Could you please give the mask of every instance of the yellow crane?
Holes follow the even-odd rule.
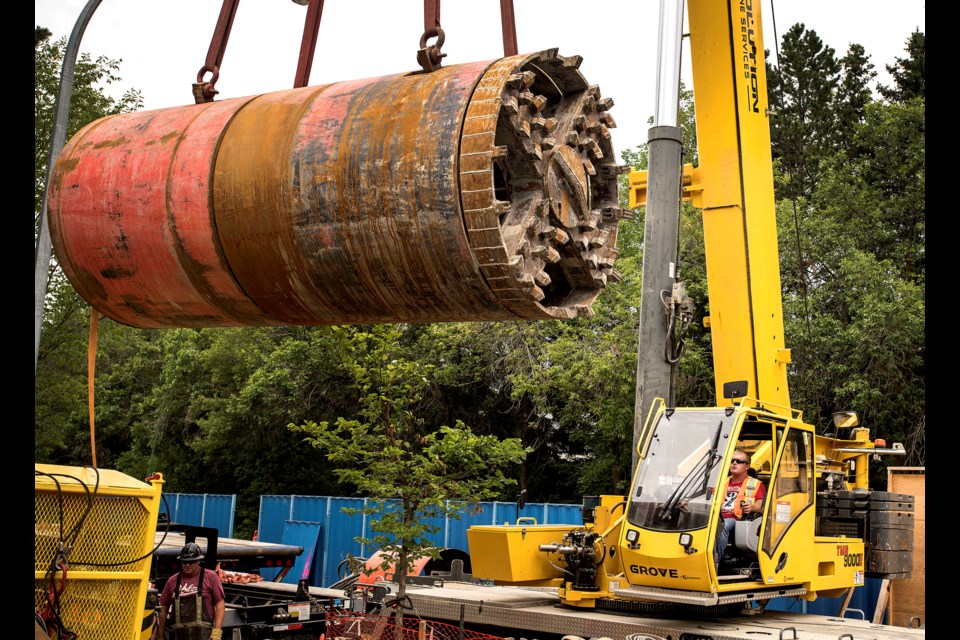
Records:
[[[912,508],[912,497],[869,491],[867,473],[870,456],[904,451],[872,440],[853,414],[836,415],[836,437],[822,437],[790,403],[778,257],[767,88],[759,1],[687,0],[699,166],[681,166],[682,135],[668,107],[662,125],[660,105],[649,139],[649,170],[630,173],[630,206],[646,205],[643,293],[637,385],[634,477],[627,496],[599,496],[584,502],[584,527],[538,526],[532,523],[471,528],[468,533],[474,575],[504,584],[555,585],[564,605],[641,611],[651,603],[699,607],[760,606],[775,596],[834,597],[863,584],[867,575],[893,576],[909,574],[909,553],[885,553],[883,541],[905,535],[895,516]],[[675,406],[670,387],[671,363],[663,355],[672,322],[690,310],[676,271],[676,216],[681,196],[702,210],[710,308],[704,323],[711,330],[717,406],[693,409]],[[730,546],[715,553],[728,472],[736,449],[749,454],[751,471],[767,488],[761,511],[736,522]],[[661,83],[675,104],[679,80],[678,54],[683,3],[678,12],[661,17]],[[663,81],[672,64],[677,72],[675,84]],[[869,535],[880,541],[872,550]]]

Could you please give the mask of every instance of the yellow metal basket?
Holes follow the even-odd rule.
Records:
[[[35,606],[38,614],[83,638],[102,640],[131,640],[148,636],[153,623],[152,611],[145,611],[152,555],[163,480],[159,473],[148,484],[116,471],[84,467],[35,464]]]

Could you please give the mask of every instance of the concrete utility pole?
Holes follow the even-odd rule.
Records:
[[[642,291],[638,343],[638,356],[632,460],[631,470],[635,472],[638,461],[637,448],[644,422],[655,397],[670,399],[672,365],[664,355],[670,329],[665,315],[663,291],[669,301],[676,279],[676,258],[679,230],[679,209],[682,174],[682,133],[678,126],[680,66],[684,0],[661,0],[660,7],[656,112],[653,126],[648,132],[648,167],[642,272]]]

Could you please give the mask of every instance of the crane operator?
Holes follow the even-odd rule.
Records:
[[[734,530],[736,522],[745,518],[749,519],[752,514],[759,514],[762,510],[763,501],[766,491],[765,485],[758,479],[749,475],[751,455],[742,449],[736,449],[731,460],[730,473],[725,490],[725,496],[721,507],[722,525],[718,529],[714,555],[715,564],[718,571],[720,560]]]

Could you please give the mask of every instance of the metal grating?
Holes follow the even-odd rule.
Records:
[[[138,601],[140,580],[90,580],[69,578],[69,573],[64,590],[58,597],[64,624],[81,639],[86,638],[101,640],[129,640],[132,626],[143,618],[145,604]],[[35,604],[39,612],[44,610],[52,587],[46,580],[35,580]],[[55,578],[55,586],[59,588],[61,575]]]
[[[35,571],[44,572],[48,570],[62,540],[69,537],[74,543],[68,558],[71,571],[136,572],[149,570],[150,556],[141,559],[144,541],[155,526],[150,520],[150,513],[138,498],[123,496],[99,496],[95,498],[88,514],[83,518],[89,501],[86,494],[64,493],[59,496],[52,492],[36,491],[35,496]]]

